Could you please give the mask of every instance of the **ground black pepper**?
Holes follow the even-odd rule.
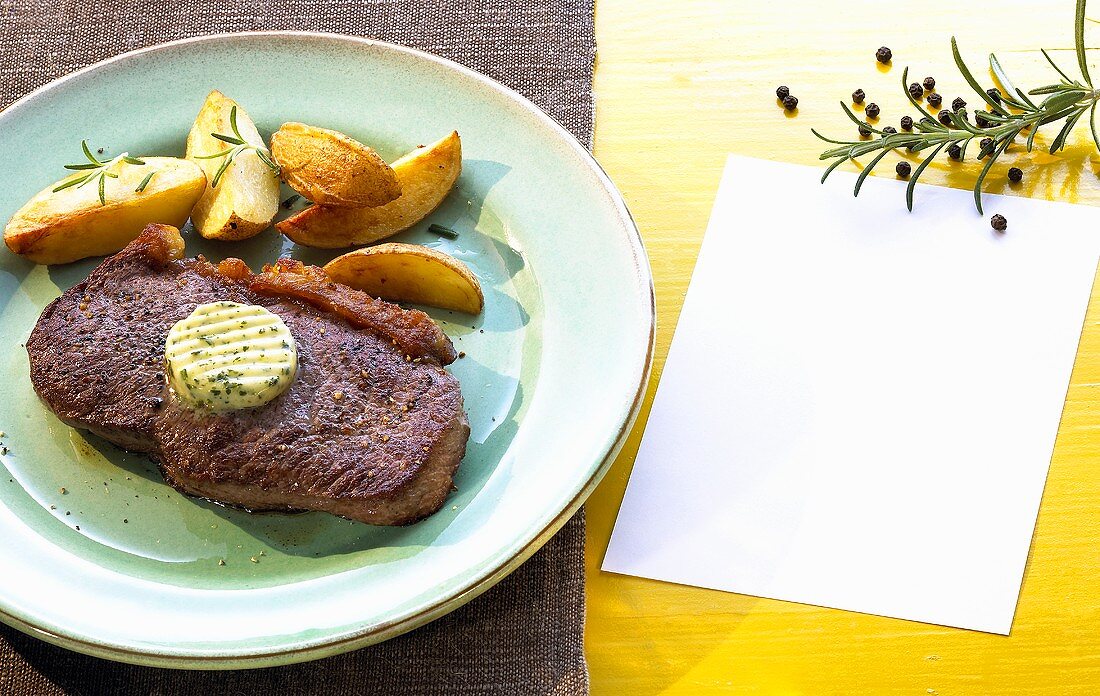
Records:
[[[881,46],[876,52],[875,56],[878,61],[883,64],[887,64],[891,61],[892,57],[892,52],[887,46]]]
[[[787,95],[783,100],[783,104],[784,108],[788,111],[794,111],[797,107],[798,103],[798,99],[792,95]]]
[[[957,160],[961,160],[962,154],[961,147],[956,143],[952,143],[947,149],[948,155],[953,159]]]
[[[908,131],[913,129],[914,123],[912,117],[908,116],[903,116],[900,121],[901,128]]]
[[[942,96],[936,92],[932,92],[926,96],[926,100],[930,106],[938,108],[942,103]]]
[[[1020,182],[1022,180],[1023,174],[1022,170],[1017,167],[1013,167],[1008,170],[1008,177],[1011,182],[1016,183]]]
[[[868,118],[873,119],[877,119],[881,111],[879,106],[875,103],[869,103],[865,109],[865,113]]]
[[[783,100],[787,97],[790,93],[789,87],[785,86],[779,86],[776,90],[776,95],[778,99]]]
[[[861,89],[856,89],[852,94],[852,101],[856,104],[860,104],[864,101],[866,96],[864,91]]]
[[[898,163],[895,168],[898,176],[904,179],[908,179],[911,173],[911,165],[907,162],[903,161]]]
[[[908,90],[911,96],[915,99],[920,99],[924,94],[924,88],[918,83],[915,82],[909,85]]]
[[[956,112],[964,108],[967,104],[965,100],[960,97],[956,97],[952,102],[952,110],[956,111]]]
[[[997,231],[1002,232],[1007,229],[1007,219],[1003,215],[995,214],[990,221],[992,228]]]
[[[934,90],[936,83],[935,79],[930,76],[923,79],[923,85],[926,90],[930,91]]]
[[[951,112],[945,109],[940,111],[938,115],[938,120],[944,125],[950,126],[952,123],[951,116]]]

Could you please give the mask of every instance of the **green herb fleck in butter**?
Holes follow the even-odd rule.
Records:
[[[289,387],[297,373],[297,354],[294,339],[280,317],[262,307],[223,301],[199,305],[190,316],[174,324],[166,340],[165,356],[169,383],[178,398],[188,405],[208,408],[217,411],[227,411],[260,406],[276,398]]]

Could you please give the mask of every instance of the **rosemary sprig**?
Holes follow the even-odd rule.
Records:
[[[248,143],[240,133],[237,122],[237,106],[233,105],[230,111],[230,122],[232,135],[213,133],[209,134],[216,139],[232,146],[220,152],[203,156],[196,156],[196,159],[211,159],[224,158],[211,182],[211,187],[216,188],[225,172],[237,156],[246,151],[254,151],[259,158],[272,172],[275,177],[280,175],[280,167],[270,157],[265,148]]]
[[[92,182],[97,182],[98,194],[101,205],[105,205],[106,201],[105,183],[107,178],[117,179],[119,175],[114,169],[119,162],[133,165],[142,166],[146,164],[143,160],[130,156],[125,152],[107,161],[100,161],[91,151],[86,140],[82,140],[81,146],[87,162],[64,165],[65,169],[86,172],[82,175],[66,180],[51,191],[58,192],[73,187],[80,188]],[[155,171],[147,176],[137,190],[138,193],[143,190]]]
[[[844,102],[840,106],[854,123],[882,137],[871,140],[833,140],[812,129],[815,136],[837,146],[822,152],[820,160],[833,160],[822,176],[822,183],[841,163],[878,151],[877,155],[861,169],[854,191],[857,196],[865,179],[886,154],[902,147],[912,153],[934,148],[911,175],[906,192],[907,208],[912,211],[915,185],[919,177],[942,150],[956,144],[960,149],[959,159],[964,159],[967,147],[974,140],[990,140],[977,154],[985,163],[974,184],[974,199],[977,210],[982,213],[982,186],[993,164],[1017,138],[1026,132],[1025,147],[1030,153],[1040,126],[1062,121],[1063,125],[1050,144],[1049,152],[1053,154],[1064,148],[1074,126],[1088,111],[1092,138],[1100,150],[1100,144],[1095,119],[1100,90],[1094,89],[1087,65],[1084,40],[1085,0],[1076,0],[1075,48],[1081,80],[1072,78],[1042,49],[1042,54],[1058,74],[1060,81],[1025,92],[1013,85],[994,54],[989,55],[990,68],[1000,86],[1001,103],[996,103],[978,81],[963,60],[954,37],[950,40],[955,65],[967,83],[986,103],[987,109],[975,111],[976,121],[989,123],[981,127],[969,121],[965,111],[950,112],[950,125],[943,124],[907,91],[908,67],[902,73],[902,88],[910,102],[922,114],[911,133],[887,133],[858,118]],[[1030,97],[1044,97],[1038,103]]]

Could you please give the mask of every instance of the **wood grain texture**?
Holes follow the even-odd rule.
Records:
[[[1037,48],[1071,49],[1073,6],[1068,0],[1046,5],[1013,1],[957,3],[929,0],[917,5],[857,0],[746,2],[735,0],[597,0],[596,154],[626,197],[646,240],[657,287],[659,323],[657,358],[644,412],[621,456],[589,503],[587,648],[595,694],[1091,694],[1100,693],[1100,291],[1094,290],[1063,416],[1011,637],[1004,637],[681,586],[605,573],[599,569],[688,283],[727,152],[814,165],[823,146],[809,132],[811,125],[833,135],[848,135],[853,129],[837,104],[859,86],[883,109],[880,125],[894,124],[910,110],[900,87],[902,67],[911,66],[911,77],[935,76],[946,101],[961,95],[974,106],[978,101],[953,66],[948,42],[953,31],[975,74],[986,76],[987,54],[994,49],[1018,86],[1033,87],[1054,80]],[[1068,150],[1055,156],[1012,149],[990,175],[991,191],[1100,205],[1100,160],[1082,122]],[[980,167],[972,162],[933,165],[924,181],[969,188]],[[801,102],[792,116],[777,106],[774,88],[787,83]],[[892,66],[878,66],[873,53],[883,43],[894,50]],[[1024,162],[1024,183],[1008,187],[1006,168]],[[776,211],[777,224],[813,224],[793,211]],[[1076,64],[1071,51],[1054,51],[1068,71]],[[1090,24],[1090,45],[1100,45],[1100,28]],[[882,173],[890,176],[898,156],[884,159]],[[987,224],[975,214],[975,231]]]

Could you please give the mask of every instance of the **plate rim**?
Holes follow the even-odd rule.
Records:
[[[586,165],[603,188],[626,231],[640,283],[647,289],[648,331],[647,346],[629,408],[602,459],[564,508],[520,547],[517,552],[497,564],[489,563],[460,589],[416,613],[309,646],[256,651],[225,652],[218,654],[153,652],[93,641],[37,626],[0,607],[0,621],[37,639],[88,655],[138,665],[198,670],[249,669],[304,662],[346,652],[384,641],[424,625],[468,603],[510,574],[554,536],[582,505],[606,474],[624,445],[640,413],[652,371],[657,325],[656,298],[651,265],[638,227],[624,199],[606,171],[578,138],[522,94],[467,66],[429,52],[386,41],[332,32],[288,30],[262,30],[258,31],[227,32],[176,39],[117,54],[48,81],[0,110],[0,121],[34,99],[75,78],[139,56],[172,50],[185,45],[241,39],[288,38],[335,41],[405,54],[456,71],[517,105],[557,135],[582,165]]]

